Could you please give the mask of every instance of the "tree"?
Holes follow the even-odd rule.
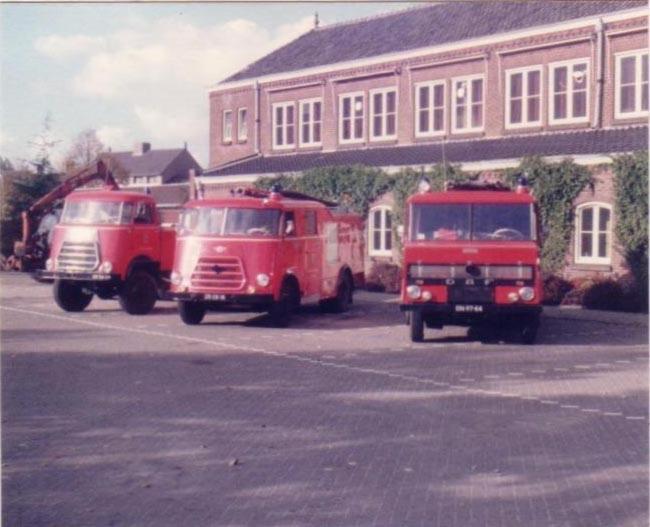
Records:
[[[81,169],[85,167],[97,159],[104,149],[104,144],[98,139],[95,129],[87,129],[80,132],[67,152],[63,162],[63,167],[64,171],[67,175],[71,175]]]

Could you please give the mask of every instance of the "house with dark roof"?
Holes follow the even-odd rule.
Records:
[[[119,181],[121,186],[125,187],[129,190],[151,194],[156,202],[163,222],[174,223],[182,206],[190,198],[190,185],[195,183],[190,181],[190,170],[195,175],[200,175],[203,169],[188,150],[186,144],[184,148],[168,149],[152,149],[150,142],[137,143],[132,151],[116,152],[107,152],[101,156],[107,160],[112,171]]]
[[[597,171],[596,187],[582,193],[576,201],[576,235],[567,258],[567,274],[623,272],[623,260],[615,244],[611,156],[648,148],[648,9],[646,1],[628,0],[606,1],[484,1],[435,3],[365,19],[314,28],[288,44],[263,57],[213,87],[210,92],[210,166],[200,179],[208,194],[270,175],[295,174],[314,167],[361,164],[393,171],[408,167],[419,169],[445,161],[461,165],[466,170],[488,172],[517,166],[523,156],[539,155],[553,161],[568,157]],[[391,199],[388,195],[369,212],[368,227],[376,235],[368,237],[369,258],[379,259],[392,257]]]

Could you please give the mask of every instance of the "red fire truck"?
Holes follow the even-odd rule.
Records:
[[[54,229],[50,255],[40,276],[45,279],[54,279],[54,300],[63,310],[74,312],[83,311],[90,303],[94,294],[103,299],[118,298],[122,308],[130,314],[146,314],[152,310],[157,300],[167,287],[172,265],[175,240],[175,229],[161,226],[155,202],[151,196],[145,194],[108,189],[80,191],[71,194],[66,198],[60,221]]]
[[[280,326],[288,325],[292,313],[301,303],[318,302],[324,307],[336,311],[345,311],[352,301],[354,288],[363,278],[363,239],[362,220],[358,215],[338,211],[334,204],[292,192],[283,192],[277,187],[269,192],[252,189],[240,190],[225,198],[192,200],[185,205],[179,223],[171,291],[177,300],[180,317],[188,325],[200,324],[208,310],[239,309],[269,313],[274,324]]]
[[[401,304],[401,310],[407,312],[411,340],[418,343],[424,339],[424,327],[439,328],[445,325],[485,325],[498,328],[516,328],[525,344],[535,341],[541,312],[542,282],[540,273],[539,226],[536,203],[522,180],[516,191],[500,184],[484,185],[456,185],[443,192],[430,192],[428,182],[421,183],[420,192],[408,198],[408,225],[405,238]]]

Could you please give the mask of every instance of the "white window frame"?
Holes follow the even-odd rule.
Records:
[[[640,49],[632,51],[624,52],[615,54],[615,119],[622,119],[640,117],[647,117],[649,114],[649,110],[641,110],[642,74],[642,55],[649,55],[648,49]],[[623,112],[620,110],[621,98],[621,82],[622,72],[621,63],[623,58],[635,57],[635,110],[630,112]]]
[[[485,125],[486,91],[487,87],[484,73],[465,76],[451,78],[451,98],[452,102],[451,106],[452,118],[452,133],[461,134],[479,132],[484,131]],[[471,82],[478,79],[482,80],[482,99],[481,104],[482,106],[481,127],[471,127],[471,111],[473,91]],[[455,86],[457,82],[463,82],[467,82],[467,87],[468,93],[466,98],[467,118],[467,127],[463,128],[458,128],[457,117],[457,95]]]
[[[298,105],[299,109],[299,120],[298,118],[299,126],[299,136],[298,138],[300,147],[311,147],[322,146],[323,130],[323,102],[322,98],[312,98],[308,99],[300,100]],[[303,128],[303,109],[305,106],[309,106],[309,114],[310,118],[309,127],[309,134],[310,142],[303,142],[303,138],[302,134]],[[314,119],[314,103],[320,103],[321,110],[320,113],[320,119],[317,124],[320,124],[320,141],[313,141],[314,134],[314,130],[316,122]]]
[[[389,87],[369,90],[369,103],[370,108],[368,122],[369,137],[370,141],[378,141],[393,140],[397,139],[398,129],[399,123],[398,119],[399,111],[399,92],[397,86],[393,86]],[[390,135],[386,134],[387,123],[389,114],[386,110],[387,93],[395,92],[395,133]],[[375,109],[374,96],[377,94],[382,94],[382,107],[384,110],[381,115],[382,119],[382,127],[383,135],[374,135],[374,125]]]
[[[370,209],[368,219],[368,252],[369,256],[392,256],[393,252],[392,248],[394,244],[393,234],[391,225],[391,249],[386,249],[386,213],[390,213],[393,217],[393,208],[387,205],[379,205]],[[375,212],[381,211],[379,231],[380,231],[380,247],[377,249],[374,245],[374,232],[376,227],[374,221]]]
[[[232,143],[233,121],[233,114],[232,110],[223,110],[222,115],[222,143]],[[230,119],[230,125],[229,130],[227,127],[227,115]]]
[[[543,70],[542,65],[532,66],[506,70],[505,91],[505,129],[511,129],[524,128],[542,125],[542,117],[544,110],[543,85],[544,87]],[[512,95],[510,90],[511,84],[511,77],[517,74],[522,74],[522,121],[519,123],[511,123],[511,105]],[[531,72],[539,72],[539,106],[538,119],[534,121],[529,119],[528,110],[528,100],[530,97],[528,93],[528,74]]]
[[[575,248],[574,259],[577,264],[588,264],[611,265],[612,255],[613,223],[613,207],[607,203],[599,202],[583,203],[576,207],[575,218]],[[581,256],[582,240],[582,225],[581,214],[583,210],[591,207],[594,211],[592,218],[592,256]],[[607,257],[598,257],[598,240],[600,232],[599,228],[600,220],[600,211],[604,209],[608,210],[610,215],[609,230],[605,231],[607,234]]]
[[[549,64],[548,85],[548,97],[549,101],[548,108],[548,116],[549,124],[575,124],[589,122],[591,111],[591,88],[591,62],[589,57],[585,57],[578,59],[551,63]],[[586,64],[585,74],[586,76],[585,90],[586,102],[586,112],[584,117],[573,117],[573,92],[572,71],[573,67],[579,64]],[[558,119],[554,118],[555,101],[554,100],[554,74],[555,70],[562,67],[567,67],[567,77],[568,81],[567,88],[567,117]]]
[[[237,113],[237,137],[239,142],[247,141],[248,137],[248,124],[246,118],[248,113],[246,107],[239,107]],[[242,113],[245,112],[246,116],[242,119]],[[242,134],[242,128],[244,128],[244,134]],[[244,124],[244,127],[241,125]]]
[[[366,134],[366,103],[365,92],[361,91],[339,94],[338,101],[338,139],[340,144],[356,144],[364,142]],[[351,135],[350,139],[343,139],[343,126],[344,118],[342,108],[343,110],[343,100],[347,98],[351,99],[351,104],[350,127]],[[361,102],[362,106],[361,115],[362,132],[360,138],[354,137],[354,126],[356,117],[354,114],[354,101],[357,97],[361,97]]]
[[[414,131],[415,137],[420,138],[440,136],[445,134],[447,126],[446,80],[437,80],[415,83],[414,88],[415,109],[414,118]],[[430,91],[429,96],[429,132],[423,132],[419,130],[419,125],[420,121],[419,117],[421,109],[420,104],[419,90],[423,87],[428,87]],[[443,92],[443,102],[442,106],[443,118],[442,130],[433,130],[434,118],[434,110],[437,109],[434,105],[434,89],[438,86],[442,86]]]
[[[292,101],[285,101],[272,104],[271,111],[272,109],[272,146],[273,150],[289,150],[295,148],[297,128],[296,124],[296,104]],[[276,108],[283,108],[283,123],[282,128],[283,144],[279,146],[276,142]],[[287,142],[287,133],[288,129],[287,122],[287,107],[293,107],[293,125],[294,131],[292,144]]]

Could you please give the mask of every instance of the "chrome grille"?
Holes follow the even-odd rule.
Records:
[[[241,289],[245,283],[245,277],[243,267],[240,259],[235,257],[202,257],[199,260],[191,276],[191,287],[204,290],[233,291]]]
[[[76,242],[64,241],[56,260],[56,270],[67,272],[89,272],[95,270],[99,263],[99,253],[98,244],[94,242]]]

